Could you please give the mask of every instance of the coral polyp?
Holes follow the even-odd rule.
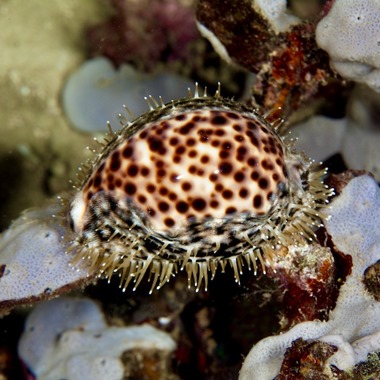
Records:
[[[198,291],[203,282],[207,290],[209,274],[213,278],[218,270],[230,265],[238,283],[244,266],[256,272],[272,266],[278,249],[291,243],[305,244],[315,237],[314,230],[321,225],[320,209],[325,206],[332,192],[322,181],[325,171],[292,148],[263,117],[247,106],[220,96],[219,91],[213,96],[199,96],[197,87],[195,95],[165,104],[151,100],[151,109],[113,134],[96,160],[90,166],[88,175],[70,203],[69,216],[72,227],[77,236],[69,249],[74,264],[87,263],[102,276],[110,278],[116,274],[121,277],[121,286],[124,290],[132,281],[135,289],[145,276],[152,282],[151,291],[162,286],[180,270],[186,270],[190,286],[193,282]]]

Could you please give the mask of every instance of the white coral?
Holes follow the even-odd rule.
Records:
[[[265,18],[269,23],[272,28],[276,34],[288,32],[291,27],[299,23],[300,23],[300,19],[297,17],[289,13],[287,9],[287,2],[284,0],[253,0],[252,3],[253,8]]]
[[[61,213],[61,202],[57,200],[56,204],[51,204],[44,208],[34,209],[26,211],[12,224],[10,228],[0,235],[0,266],[2,270],[0,277],[0,304],[13,304],[24,303],[35,298],[47,298],[56,292],[72,284],[78,284],[86,279],[88,275],[87,271],[83,268],[74,269],[70,267],[70,258],[66,253],[66,246],[62,236],[70,233],[62,225],[62,218],[57,216]]]
[[[328,53],[330,57],[332,67],[341,75],[345,78],[353,80],[361,83],[365,83],[374,89],[380,91],[380,0],[336,0],[329,13],[320,22],[316,30],[316,38],[318,45]]]
[[[98,380],[111,379],[115,380],[124,378],[125,365],[122,360],[122,353],[129,350],[154,350],[169,354],[176,348],[176,344],[170,335],[148,324],[136,326],[124,327],[109,326],[106,322],[102,311],[93,300],[82,298],[60,298],[55,300],[39,304],[28,317],[25,328],[19,343],[19,355],[38,380],[68,379],[75,380]]]

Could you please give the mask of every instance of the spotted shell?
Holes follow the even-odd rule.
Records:
[[[310,160],[295,152],[265,119],[245,105],[220,97],[218,93],[212,97],[198,95],[164,104],[152,106],[150,110],[115,133],[90,168],[87,176],[70,203],[69,216],[72,227],[77,236],[70,249],[75,264],[82,261],[89,263],[100,275],[110,278],[116,273],[121,276],[121,286],[125,289],[131,281],[136,288],[147,272],[152,283],[151,289],[159,288],[180,270],[187,270],[189,285],[193,282],[198,291],[203,281],[207,290],[209,273],[213,278],[218,268],[224,269],[227,264],[232,266],[237,283],[244,264],[255,273],[260,268],[271,266],[279,248],[290,243],[305,243],[314,238],[314,229],[321,224],[319,209],[325,206],[332,191],[321,181],[325,171],[317,168]]]

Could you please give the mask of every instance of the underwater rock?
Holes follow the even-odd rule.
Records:
[[[18,349],[21,358],[38,380],[66,379],[75,380],[102,380],[107,379],[120,380],[132,375],[136,378],[146,378],[147,374],[156,379],[170,379],[169,367],[170,357],[176,346],[174,340],[166,333],[148,324],[124,327],[108,325],[101,309],[94,301],[84,298],[60,298],[37,305],[27,319],[24,331],[20,339]],[[138,362],[131,361],[129,352],[138,354]]]
[[[70,265],[70,257],[66,254],[67,244],[62,238],[65,229],[60,216],[61,209],[60,202],[56,204],[51,204],[44,208],[29,210],[25,212],[1,235],[0,244],[1,255],[0,260],[0,314],[5,313],[16,305],[29,304],[41,299],[49,299],[69,290],[83,286],[94,279],[88,272],[85,266],[73,269]]]
[[[363,280],[365,270],[380,259],[380,233],[378,227],[380,220],[380,190],[376,182],[368,175],[353,178],[337,197],[332,201],[329,216],[325,221],[325,225],[335,247],[340,251],[352,257],[353,264],[351,273],[347,276],[346,281],[341,287],[339,295],[335,309],[331,311],[327,323],[318,320],[300,323],[281,335],[265,338],[254,346],[243,363],[239,379],[266,380],[272,379],[279,373],[286,349],[295,341],[300,338],[308,342],[321,341],[336,347],[336,352],[327,361],[329,369],[332,364],[342,370],[346,370],[359,363],[367,360],[367,355],[373,352],[380,351],[380,303],[367,290]]]
[[[121,105],[125,104],[132,115],[138,116],[146,111],[149,106],[142,100],[150,95],[158,99],[161,95],[166,101],[183,97],[187,88],[192,87],[193,83],[186,79],[174,74],[162,72],[155,74],[146,74],[139,72],[130,65],[123,64],[116,70],[111,62],[105,58],[99,57],[85,62],[67,79],[62,96],[64,109],[68,118],[77,129],[88,132],[93,132],[105,131],[107,121],[113,126],[119,126]]]
[[[284,12],[286,8],[285,1],[278,2],[270,1],[267,7],[260,2],[255,2],[253,7],[251,0],[237,1],[232,1],[225,3],[215,0],[201,0],[197,5],[196,15],[198,26],[201,32],[211,43],[218,53],[229,62],[234,62],[238,64],[252,72],[257,72],[261,69],[261,65],[268,60],[269,54],[273,51],[276,44],[282,43],[283,35],[278,35],[276,28],[276,21],[286,19],[287,21],[280,28],[282,32],[289,32],[289,26],[295,22],[296,18],[288,19]],[[282,22],[278,22],[279,26]],[[241,25],[245,26],[243,29]]]
[[[346,85],[335,79],[333,72],[329,66],[328,55],[318,47],[315,41],[315,29],[316,23],[324,14],[315,14],[312,21],[302,21],[294,16],[286,6],[286,1],[270,1],[232,0],[228,2],[223,2],[216,0],[202,0],[198,2],[196,15],[200,31],[212,44],[218,53],[229,62],[237,64],[256,75],[256,80],[252,87],[252,104],[270,113],[270,117],[274,120],[281,117],[286,119],[302,106],[318,106],[317,99],[334,97],[337,92],[341,96]]]
[[[336,266],[333,253],[329,247],[322,246],[318,243],[308,245],[296,244],[287,246],[282,248],[282,254],[278,253],[276,262],[273,267],[275,272],[268,271],[268,274],[276,283],[281,293],[279,299],[281,307],[279,311],[281,332],[296,324],[302,322],[317,319],[323,320],[327,319],[328,312],[332,309],[335,304],[338,293]]]
[[[334,353],[339,349],[331,344],[319,340],[313,341],[306,341],[300,338],[291,343],[291,347],[286,350],[279,375],[275,379],[302,379],[325,380],[329,379],[340,380],[353,379],[357,380],[372,379],[378,379],[378,375],[380,370],[380,353],[369,354],[367,361],[359,363],[353,367],[347,372],[336,367],[330,366],[329,360]]]
[[[332,67],[344,78],[367,84],[370,87],[377,91],[380,91],[380,61],[379,42],[380,24],[379,20],[380,10],[380,2],[371,0],[336,0],[328,14],[319,23],[316,30],[316,40],[320,48],[324,49],[329,54]]]
[[[367,290],[376,300],[380,302],[380,260],[367,268],[365,272],[363,281],[365,285]]]

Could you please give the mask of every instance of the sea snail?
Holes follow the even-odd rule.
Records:
[[[147,273],[152,289],[159,288],[180,270],[186,270],[189,282],[198,290],[203,282],[207,290],[209,273],[213,278],[218,268],[232,267],[237,283],[244,265],[255,272],[272,265],[279,248],[284,245],[306,243],[315,237],[315,228],[321,225],[320,209],[325,207],[332,192],[323,182],[325,170],[294,150],[263,117],[247,106],[220,96],[219,90],[214,96],[200,96],[196,85],[195,95],[166,104],[150,99],[150,110],[114,133],[90,168],[87,176],[70,202],[68,217],[76,236],[68,251],[73,257],[73,264],[87,263],[102,276],[109,278],[117,273],[121,278],[121,286],[124,290],[131,281],[135,289]]]

